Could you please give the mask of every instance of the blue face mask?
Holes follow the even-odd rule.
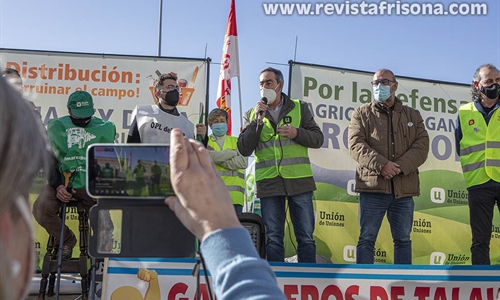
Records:
[[[212,132],[215,136],[220,137],[226,135],[227,129],[227,124],[225,123],[217,123],[212,125]]]
[[[374,99],[379,102],[384,102],[390,98],[391,94],[390,89],[392,85],[390,86],[386,86],[379,83],[378,86],[374,87],[373,86],[373,91]]]

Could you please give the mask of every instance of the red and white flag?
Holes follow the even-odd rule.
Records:
[[[226,31],[223,48],[218,90],[217,91],[217,98],[216,103],[218,107],[227,111],[229,116],[228,123],[228,129],[227,134],[232,135],[231,106],[231,77],[239,77],[239,61],[238,54],[237,31],[236,21],[235,0],[231,0],[231,4]]]

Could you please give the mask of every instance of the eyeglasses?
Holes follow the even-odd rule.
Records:
[[[162,89],[161,88],[160,93],[168,93],[166,92],[171,91],[175,90],[180,91],[180,87],[179,86],[169,85],[165,88],[167,88],[167,91],[165,91]]]
[[[389,83],[394,83],[395,81],[396,80],[381,79],[383,80],[379,80],[371,81],[372,86],[378,86],[380,84],[385,85],[383,86],[387,86],[391,84]]]

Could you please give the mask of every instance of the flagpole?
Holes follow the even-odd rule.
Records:
[[[243,115],[242,108],[241,91],[240,80],[240,76],[237,77],[238,81],[238,92],[239,100],[240,122],[240,128],[239,132],[243,131],[242,130],[243,124]]]
[[[240,77],[240,76],[237,77],[238,81],[238,96],[239,100],[240,122],[240,128],[239,132],[241,133],[243,124],[243,119],[241,94]],[[248,195],[247,190],[246,175],[245,173],[244,188],[244,206],[245,210],[243,211],[247,212],[249,211],[248,206]]]
[[[159,0],[159,21],[158,38],[158,57],[162,56],[161,55],[161,46],[162,28],[162,8],[163,0]]]

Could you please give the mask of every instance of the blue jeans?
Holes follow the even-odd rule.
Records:
[[[291,196],[277,196],[261,198],[261,211],[264,223],[266,227],[266,234],[267,240],[266,244],[267,260],[284,262],[284,224],[286,215],[285,208],[285,198],[288,198],[288,203],[291,219],[298,245],[297,252],[299,262],[312,263],[316,263],[316,247],[313,235],[315,223],[312,199],[312,192],[307,192],[302,194]]]
[[[500,187],[488,187],[469,190],[468,197],[468,201],[470,216],[470,224],[472,236],[472,244],[471,248],[472,262],[473,265],[490,265],[490,244],[492,233],[492,220],[493,220],[495,204],[500,212]]]
[[[374,245],[386,211],[394,244],[394,264],[412,264],[412,252],[410,236],[412,229],[413,222],[414,202],[412,197],[408,197],[395,199],[393,194],[371,193],[360,193],[359,210],[360,234],[356,250],[356,262],[359,264],[374,264]]]
[[[243,206],[238,204],[233,204],[235,211],[237,214],[241,214],[243,209]]]

